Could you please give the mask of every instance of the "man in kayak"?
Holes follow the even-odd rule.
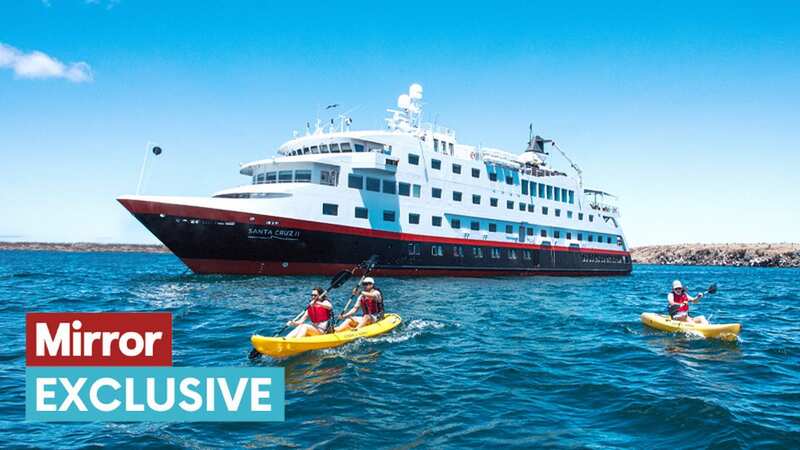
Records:
[[[287,326],[293,326],[297,327],[286,336],[289,338],[298,338],[308,336],[313,336],[328,333],[332,324],[332,311],[333,307],[327,296],[322,288],[317,287],[312,290],[311,299],[304,314],[300,317],[298,321],[291,321],[287,322]],[[305,324],[306,319],[310,319],[311,324]]]
[[[700,316],[693,318],[688,315],[689,307],[689,302],[696,302],[703,297],[703,293],[699,293],[696,297],[692,297],[686,293],[680,281],[676,279],[672,285],[672,290],[668,295],[668,310],[670,315],[673,320],[707,325],[708,323],[704,316]]]
[[[336,327],[335,331],[338,332],[353,328],[358,329],[376,322],[382,318],[383,312],[383,298],[380,290],[374,286],[374,281],[371,277],[367,277],[362,280],[361,291],[358,301],[348,313],[344,313],[339,317],[346,319],[342,324]],[[360,308],[362,311],[362,315],[356,318],[352,317]],[[359,294],[358,289],[353,289],[353,295]]]

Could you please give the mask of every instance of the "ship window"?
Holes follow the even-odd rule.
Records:
[[[311,170],[296,170],[295,173],[295,182],[302,183],[307,183],[311,182]]]
[[[420,249],[420,247],[418,243],[409,243],[408,246],[408,254],[411,256],[416,256],[421,254]]]
[[[513,225],[509,225],[511,224],[505,226],[505,232],[510,234],[513,233],[514,233],[514,229]]]
[[[583,213],[579,213],[578,216],[578,220],[581,220],[582,221],[584,217],[584,214]]]
[[[570,190],[568,194],[568,199],[570,204],[574,204],[574,191]]]
[[[380,192],[381,182],[381,180],[376,178],[367,177],[366,180],[366,187],[367,191]]]
[[[554,210],[555,214],[556,217],[560,217],[561,213],[561,210],[557,208]]]
[[[452,167],[452,172],[455,174],[461,174],[461,165],[457,164],[453,164]]]
[[[526,234],[529,236],[533,236],[534,234],[534,228],[528,227],[526,227]]]
[[[532,252],[529,250],[523,250],[523,259],[527,260],[531,260],[532,258]]]
[[[383,180],[383,193],[391,194],[395,194],[396,192],[396,183],[392,180]]]
[[[514,183],[514,179],[512,175],[507,175],[506,178],[506,184],[511,185],[515,184]]]
[[[480,222],[476,221],[472,221],[470,224],[471,231],[472,230],[476,231],[480,230]]]
[[[439,227],[441,227],[442,223],[442,217],[440,216],[432,216],[432,226]]]
[[[338,216],[338,205],[334,204],[323,203],[322,207],[323,205],[322,211],[324,215]]]
[[[624,243],[622,238],[619,236],[617,236],[617,245],[619,246],[623,246]]]
[[[582,233],[578,233],[577,236],[577,240],[579,241],[583,241],[583,237]]]
[[[555,231],[554,232],[554,238],[559,239],[560,237],[560,232],[561,231],[557,230]]]
[[[473,247],[473,257],[478,259],[483,258],[483,249],[479,247]]]
[[[355,150],[357,152],[364,152],[364,145],[360,144],[354,144]]]
[[[398,194],[404,196],[410,196],[410,184],[408,183],[400,182],[398,185]]]
[[[489,176],[490,181],[495,182],[497,181],[497,174],[493,172],[491,172],[490,171]]]
[[[408,220],[410,224],[419,224],[420,222],[420,215],[415,213],[409,213]]]
[[[441,198],[442,194],[442,189],[433,187],[435,188],[432,188],[432,197],[435,198]]]
[[[527,211],[531,213],[533,213],[535,210],[535,208],[533,204],[528,204],[527,207]]]
[[[342,153],[343,152],[352,152],[351,146],[350,143],[345,142],[340,144]]]
[[[573,212],[571,211],[567,211],[567,217],[568,219],[572,219],[573,217]]]
[[[454,152],[454,144],[452,143],[448,143],[449,149],[449,153],[452,155]]]
[[[368,210],[367,208],[359,207],[355,207],[355,217],[357,218],[364,219],[368,219]]]
[[[546,196],[548,200],[551,200],[553,197],[553,186],[547,185],[546,188]]]
[[[594,236],[590,234],[588,236],[588,240],[589,242],[593,242],[594,238]]]
[[[590,214],[589,217],[589,222],[593,222],[593,218],[594,216]]]
[[[612,243],[612,238],[613,237],[609,236],[607,238],[607,243],[610,244]]]
[[[509,249],[508,252],[508,258],[512,260],[516,260],[517,258],[516,250],[514,249]]]
[[[431,252],[432,256],[442,256],[444,255],[443,248],[441,245],[432,245],[431,248]]]
[[[549,208],[547,207],[542,207],[541,210],[542,210],[542,214],[544,215],[548,215]]]
[[[545,185],[541,184],[538,184],[538,197],[540,198],[544,198],[545,196]]]
[[[408,156],[408,160],[409,164],[414,165],[419,165],[419,155],[409,153]]]
[[[451,219],[451,227],[455,229],[460,229],[461,227],[460,219]]]
[[[540,232],[540,236],[543,237],[547,237],[547,230],[545,229],[541,229]]]
[[[554,190],[554,200],[556,201],[560,201],[561,195],[561,190],[559,187],[555,187]]]
[[[519,210],[524,212],[526,209],[526,205],[524,203],[520,202],[519,205]]]
[[[319,146],[320,150],[320,153],[329,153],[328,146],[324,144]]]
[[[479,195],[473,194],[472,197],[472,203],[478,205],[481,203],[481,196]]]
[[[310,152],[313,154],[319,154],[319,150],[317,146],[313,146],[311,147],[310,148]]]
[[[571,232],[566,232],[566,238],[567,240],[571,240],[572,239],[572,235]]]
[[[396,218],[396,214],[395,211],[391,210],[384,210],[383,213],[383,220],[387,222],[395,222]]]
[[[489,223],[488,228],[489,232],[496,232],[497,230],[497,224],[495,223]]]
[[[513,209],[514,207],[514,202],[509,200],[508,202],[507,200],[507,209]]]
[[[494,259],[499,259],[500,257],[500,249],[496,248],[492,248],[491,251],[491,257]]]
[[[421,194],[421,186],[416,184],[413,184],[412,187],[412,193],[413,197],[418,198],[420,198]]]
[[[536,182],[530,181],[530,195],[532,196],[536,196],[536,192],[537,184]]]
[[[462,200],[462,193],[457,191],[453,191],[452,195],[453,201],[461,202]]]
[[[480,169],[474,168],[473,169],[472,167],[471,172],[472,177],[476,178],[480,178]]]
[[[330,145],[330,149],[331,153],[339,153],[339,144],[337,143],[333,143],[331,144]]]
[[[434,139],[433,141],[434,145],[434,151],[437,151],[438,153],[439,147],[439,140],[435,138]]]
[[[432,159],[431,164],[432,169],[436,170],[440,170],[441,168],[441,161],[437,159]]]
[[[287,171],[279,171],[278,174],[278,179],[279,183],[288,183],[292,182],[293,171],[289,170]]]
[[[350,188],[359,189],[363,189],[363,177],[359,175],[352,174],[348,174],[348,187]]]
[[[522,194],[527,195],[528,193],[528,180],[522,180],[521,182],[521,186]]]
[[[463,248],[460,246],[454,246],[453,249],[453,253],[455,257],[463,257]]]
[[[303,154],[309,154],[310,152],[309,148],[305,147],[303,149]]]
[[[270,184],[275,183],[276,181],[276,172],[267,172],[265,175],[265,183]]]

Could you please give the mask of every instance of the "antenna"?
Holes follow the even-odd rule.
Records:
[[[569,163],[571,167],[575,170],[578,175],[581,190],[583,186],[582,177],[582,171],[566,154],[556,143],[555,141],[550,141],[552,146],[556,148],[559,152]]]

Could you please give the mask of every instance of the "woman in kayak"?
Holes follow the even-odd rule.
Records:
[[[686,293],[680,281],[676,279],[672,285],[672,290],[668,295],[668,310],[672,319],[678,321],[691,322],[699,324],[707,325],[708,323],[704,316],[700,316],[693,318],[688,315],[689,307],[689,302],[696,302],[703,297],[703,293],[699,293],[696,297],[692,297]]]
[[[286,336],[289,338],[298,338],[308,336],[313,336],[327,333],[331,324],[333,306],[322,288],[317,287],[312,290],[311,299],[305,312],[298,321],[291,321],[287,322],[287,326],[293,326],[297,327]],[[306,319],[310,319],[311,324],[305,324]]]
[[[358,329],[378,321],[383,312],[383,299],[380,290],[374,286],[374,280],[370,277],[366,277],[362,282],[362,288],[358,301],[349,312],[343,314],[339,317],[347,319],[334,330],[338,332],[353,328]],[[352,317],[360,308],[362,311],[362,315],[356,318]],[[353,289],[353,295],[359,294],[357,289]]]

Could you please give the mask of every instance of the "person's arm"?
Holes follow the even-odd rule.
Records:
[[[298,321],[291,321],[287,322],[288,327],[289,326],[297,326],[305,322],[308,316],[308,311],[306,310],[303,314]]]
[[[669,293],[668,296],[668,304],[671,306],[676,305],[678,304],[674,301],[674,297],[673,293]]]

